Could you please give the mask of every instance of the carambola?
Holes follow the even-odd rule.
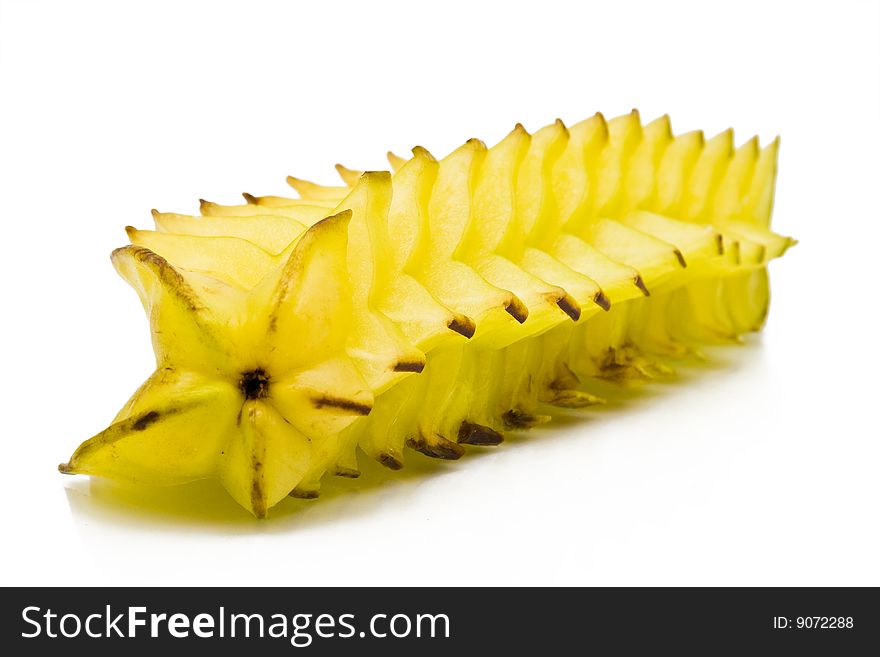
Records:
[[[760,148],[756,137],[735,148],[730,129],[706,141],[701,131],[674,136],[667,116],[644,125],[636,111],[606,122],[601,113],[568,128],[559,120],[530,135],[520,124],[493,148],[473,138],[440,161],[418,146],[409,159],[389,155],[393,171],[360,172],[336,166],[345,184],[334,188],[288,177],[300,199],[245,196],[246,204],[229,207],[202,201],[200,217],[154,212],[156,231],[127,228],[131,244],[112,252],[114,266],[139,294],[150,323],[157,368],[104,431],[83,443],[59,470],[164,486],[215,476],[238,503],[260,518],[287,496],[317,498],[324,475],[357,477],[359,451],[394,470],[404,466],[407,447],[440,459],[459,459],[468,447],[498,445],[506,432],[544,422],[549,406],[582,408],[603,401],[588,391],[591,379],[623,383],[666,376],[673,361],[695,356],[698,344],[728,342],[763,325],[770,300],[766,265],[794,243],[769,230],[779,141]]]

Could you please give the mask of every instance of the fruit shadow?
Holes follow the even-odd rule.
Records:
[[[166,530],[227,534],[269,533],[328,522],[350,516],[365,514],[380,504],[380,499],[386,492],[401,495],[427,477],[441,475],[456,463],[438,462],[408,450],[404,469],[391,471],[364,455],[359,456],[361,476],[356,479],[329,477],[323,478],[320,497],[315,500],[285,499],[271,509],[267,519],[256,519],[236,503],[216,480],[203,480],[177,486],[161,487],[138,485],[97,478],[78,478],[67,485],[65,491],[73,515],[84,521],[94,520],[106,524],[147,528],[151,531]]]
[[[86,524],[90,522],[159,531],[229,534],[243,534],[287,532],[345,520],[350,517],[364,516],[400,499],[428,480],[452,473],[476,459],[501,457],[505,452],[539,441],[587,439],[588,434],[562,430],[581,428],[595,422],[608,421],[629,407],[646,407],[658,402],[681,386],[712,385],[712,372],[723,370],[729,373],[748,366],[762,357],[759,338],[754,338],[733,349],[708,348],[706,360],[691,360],[675,363],[675,375],[650,382],[625,385],[595,381],[589,382],[588,391],[606,400],[605,404],[583,409],[546,408],[542,412],[553,415],[552,421],[526,431],[507,431],[504,443],[496,447],[469,447],[463,459],[454,462],[433,459],[407,449],[404,469],[391,471],[363,454],[359,454],[360,478],[327,477],[323,479],[320,497],[316,500],[285,499],[270,510],[269,518],[260,520],[253,517],[230,497],[216,480],[205,480],[172,487],[156,487],[130,484],[97,478],[74,477],[64,488],[74,518]]]

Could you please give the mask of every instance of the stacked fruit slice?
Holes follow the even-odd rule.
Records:
[[[706,141],[700,131],[673,136],[667,116],[643,125],[636,111],[606,122],[600,114],[569,128],[558,121],[531,135],[520,125],[492,148],[473,138],[440,161],[418,146],[409,160],[388,154],[394,172],[359,172],[337,165],[345,185],[331,188],[288,177],[299,198],[245,196],[246,205],[227,206],[201,201],[201,217],[154,212],[156,231],[128,228],[131,244],[112,253],[116,269],[138,291],[151,323],[157,369],[106,430],[82,444],[60,470],[165,485],[216,476],[240,504],[259,517],[286,496],[317,497],[323,475],[358,476],[358,449],[392,469],[403,467],[406,446],[436,458],[458,459],[468,445],[496,445],[506,432],[547,420],[540,406],[585,407],[603,401],[585,389],[594,378],[626,383],[670,374],[669,360],[695,356],[698,344],[731,341],[762,326],[769,299],[766,265],[794,242],[769,231],[779,141],[762,148],[754,138],[735,149],[731,130]]]

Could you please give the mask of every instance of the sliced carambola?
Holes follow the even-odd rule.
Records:
[[[301,198],[244,195],[245,205],[200,204],[201,217],[153,212],[157,231],[128,230],[133,245],[117,252],[113,262],[139,292],[152,325],[158,369],[106,430],[83,445],[62,469],[166,483],[216,475],[238,502],[259,517],[286,495],[313,499],[325,473],[356,477],[358,448],[393,470],[403,466],[407,446],[435,458],[459,458],[467,445],[497,445],[505,430],[528,427],[546,419],[539,404],[581,407],[602,401],[577,387],[591,377],[622,383],[668,375],[670,369],[653,354],[678,357],[694,353],[696,342],[731,340],[762,325],[769,296],[766,265],[794,242],[769,230],[778,142],[761,150],[754,138],[735,149],[730,130],[705,142],[701,132],[673,137],[667,116],[643,126],[637,111],[607,122],[599,114],[568,129],[560,120],[530,135],[520,124],[494,148],[473,139],[439,162],[418,146],[409,160],[390,156],[395,175],[336,167],[345,185],[327,187],[292,177],[287,180]],[[196,444],[196,423],[211,436]]]

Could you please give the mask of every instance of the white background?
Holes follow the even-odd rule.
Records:
[[[878,380],[878,163],[880,112],[880,6],[877,2],[593,3],[388,3],[52,2],[3,0],[0,10],[0,184],[2,188],[2,443],[0,584],[327,584],[880,584]],[[124,225],[150,226],[149,210],[196,212],[196,198],[239,203],[239,193],[286,193],[286,173],[332,184],[336,161],[360,168],[383,168],[386,149],[404,152],[418,142],[441,156],[471,135],[495,142],[519,120],[534,130],[558,116],[571,123],[599,110],[612,117],[636,106],[647,120],[669,112],[676,130],[736,128],[738,143],[757,132],[764,141],[783,135],[774,227],[802,242],[772,268],[774,303],[763,337],[713,354],[711,367],[686,370],[678,383],[650,387],[619,406],[557,423],[455,464],[434,464],[414,453],[398,476],[368,464],[361,482],[337,482],[324,500],[284,503],[269,521],[253,521],[213,483],[166,491],[130,491],[59,475],[55,468],[81,441],[104,427],[153,366],[147,328],[136,296],[112,270],[108,252],[125,242]]]

